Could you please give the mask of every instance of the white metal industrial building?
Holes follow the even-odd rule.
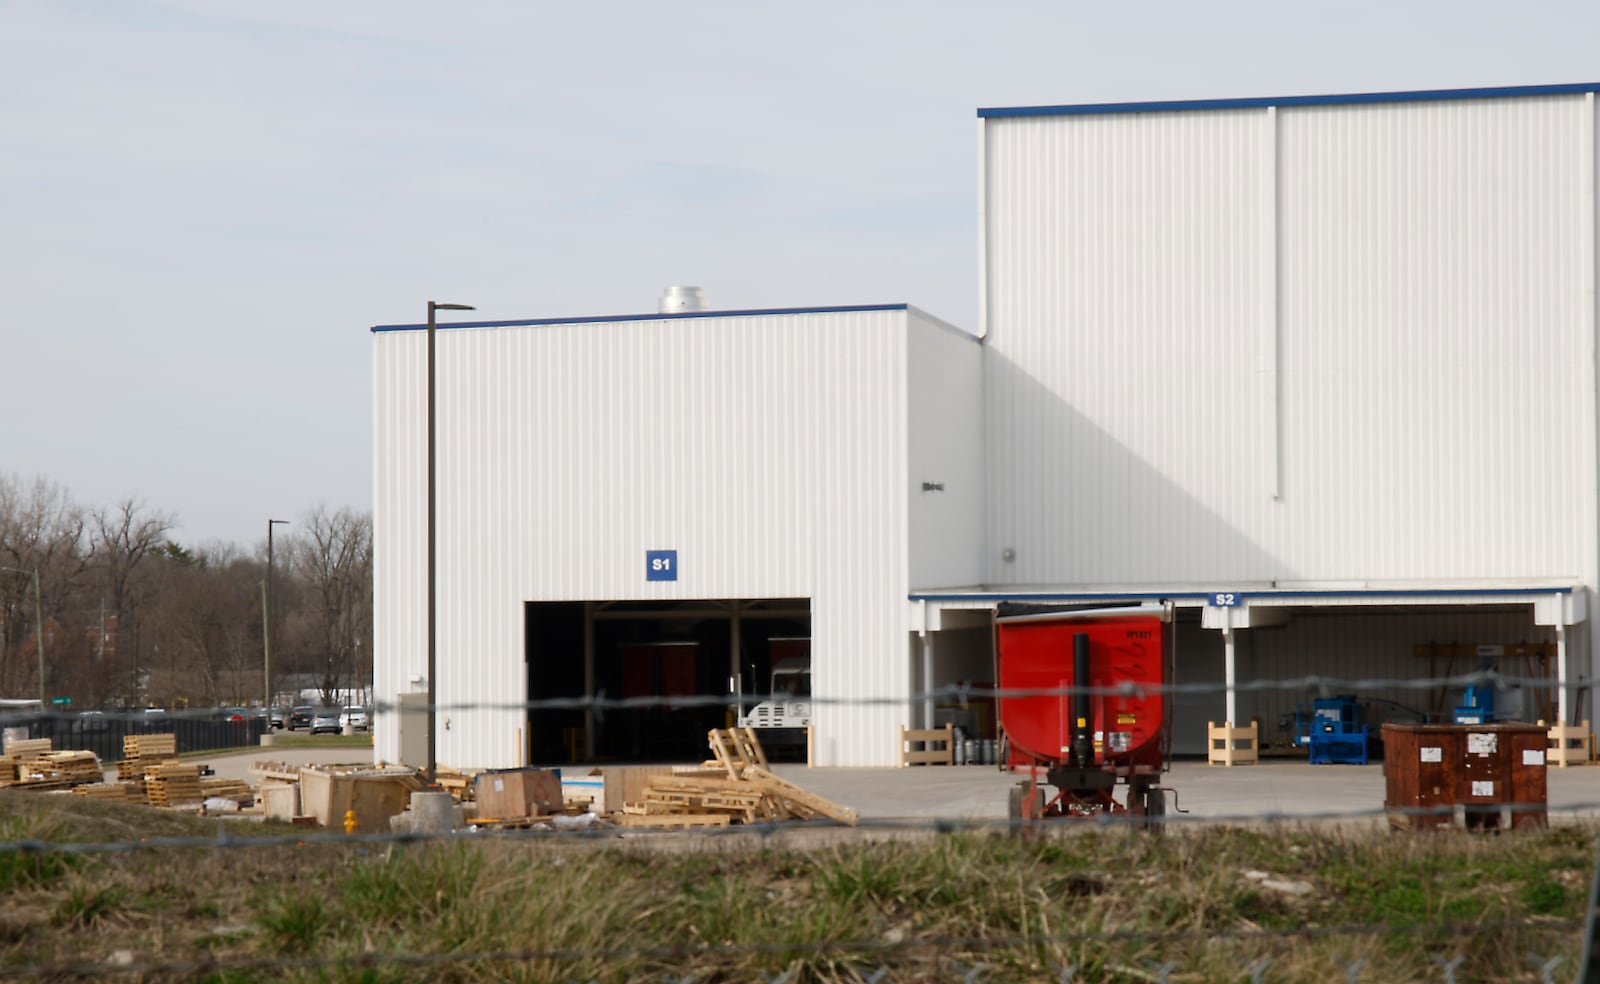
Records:
[[[1338,677],[1413,679],[1467,671],[1474,653],[1499,658],[1501,672],[1550,681],[1509,697],[1522,718],[1592,718],[1587,688],[1598,658],[1587,616],[1600,575],[1600,455],[1597,451],[1596,84],[1513,89],[981,110],[981,322],[974,337],[904,305],[456,324],[438,332],[438,761],[469,768],[639,751],[641,736],[575,712],[527,713],[521,702],[605,691],[624,647],[692,641],[696,687],[722,693],[769,637],[808,633],[814,664],[816,765],[885,765],[896,760],[896,725],[921,723],[937,712],[911,699],[926,687],[990,680],[990,613],[1001,599],[1167,598],[1179,606],[1179,682]],[[425,687],[425,335],[416,325],[375,329],[375,695],[390,702]],[[1261,719],[1265,738],[1306,693],[1216,690],[1177,701],[1176,750],[1203,749],[1205,721]],[[1449,694],[1401,686],[1367,695],[1402,714],[1436,710]],[[652,722],[654,741],[704,735],[704,715]],[[398,715],[377,720],[378,758],[402,758]],[[670,581],[646,563],[671,557]]]

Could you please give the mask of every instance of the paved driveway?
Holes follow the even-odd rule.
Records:
[[[1176,807],[1194,818],[1312,817],[1365,812],[1378,815],[1383,807],[1386,785],[1381,765],[1313,765],[1297,760],[1267,760],[1257,765],[1228,767],[1208,765],[1202,761],[1178,761],[1165,777],[1163,785],[1176,792]],[[819,795],[856,809],[863,817],[878,819],[918,818],[1005,819],[1008,789],[1018,780],[992,767],[955,767],[927,766],[898,769],[809,769],[803,766],[777,765],[773,771]],[[1548,768],[1547,799],[1551,816],[1600,817],[1600,767]]]
[[[1382,765],[1311,765],[1301,760],[1268,759],[1256,765],[1225,767],[1190,759],[1176,762],[1162,784],[1175,792],[1175,807],[1194,819],[1259,818],[1277,816],[1311,818],[1360,813],[1380,817],[1386,790]],[[988,820],[1006,819],[1008,791],[1018,779],[991,766],[923,766],[908,768],[808,768],[802,765],[776,764],[772,771],[816,794],[856,810],[865,820],[923,819]],[[372,764],[370,748],[289,748],[270,746],[201,758],[219,776],[256,782],[250,766],[262,761],[299,765]],[[1547,799],[1551,818],[1600,818],[1600,767],[1548,768]]]

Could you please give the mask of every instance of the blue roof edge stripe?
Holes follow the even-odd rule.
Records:
[[[436,324],[436,329],[511,327],[630,322],[721,317],[739,317],[894,311],[906,311],[910,306],[905,303],[868,305],[759,309],[721,310],[580,317],[530,319],[499,321],[451,322],[447,324]],[[374,332],[426,330],[426,323],[375,325],[370,330]]]
[[[1242,597],[1289,598],[1385,597],[1394,598],[1544,596],[1555,594],[1573,594],[1574,588],[1570,586],[1545,587],[1436,589],[1326,589],[1322,590],[1240,589],[1234,592]],[[1171,591],[1141,591],[1119,592],[1093,591],[1007,592],[977,591],[969,593],[910,593],[907,598],[912,601],[971,601],[988,600],[1045,601],[1074,600],[1207,598],[1215,592],[1187,589]]]
[[[1565,95],[1600,92],[1600,82],[1563,84],[1316,95],[1281,97],[1261,97],[1019,107],[979,108],[976,115],[981,118],[988,118],[1164,112],[1356,104],[1419,102],[1470,99]]]

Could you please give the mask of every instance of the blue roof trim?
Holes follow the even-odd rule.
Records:
[[[1600,92],[1600,82],[1566,84],[1319,95],[1268,98],[1264,97],[1226,99],[1164,101],[998,108],[980,108],[976,114],[981,118],[995,118],[1193,111],[1308,106],[1419,102],[1472,99],[1565,95]]]
[[[720,310],[583,317],[530,319],[501,321],[452,322],[448,324],[436,324],[436,329],[512,327],[631,322],[722,317],[740,317],[898,311],[906,311],[910,306],[905,303],[891,304],[765,309]],[[425,330],[426,324],[374,325],[370,330],[374,332]]]
[[[1469,597],[1535,597],[1556,594],[1572,594],[1574,588],[1570,586],[1519,588],[1423,589],[1415,590],[1393,589],[1292,590],[1239,588],[1236,592],[1244,598],[1327,598],[1350,597],[1400,598]],[[1149,600],[1211,597],[1212,591],[1181,590],[1164,592],[1003,592],[977,591],[969,593],[912,593],[907,596],[912,601],[988,601]]]

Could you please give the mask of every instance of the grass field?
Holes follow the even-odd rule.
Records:
[[[913,839],[837,844],[808,852],[773,850],[757,835],[715,839],[497,838],[402,844],[296,842],[306,828],[200,818],[61,795],[1,792],[0,976],[155,980],[514,981],[764,981],[961,981],[978,966],[977,981],[1059,981],[1068,967],[1082,981],[1283,981],[1367,981],[1439,981],[1452,960],[1456,981],[1539,981],[1541,963],[1558,959],[1555,980],[1575,978],[1597,832],[1587,826],[1502,835],[1371,833],[1289,826],[1266,829],[1194,826],[1164,836],[1077,827],[1029,839],[998,832],[929,833]],[[17,842],[140,844],[111,854],[17,850]],[[214,847],[220,827],[233,837],[290,836],[285,846]],[[201,846],[149,846],[157,838],[200,836]]]
[[[374,738],[370,732],[346,736],[334,734],[322,734],[314,735],[298,732],[276,732],[272,747],[281,748],[372,748]]]

